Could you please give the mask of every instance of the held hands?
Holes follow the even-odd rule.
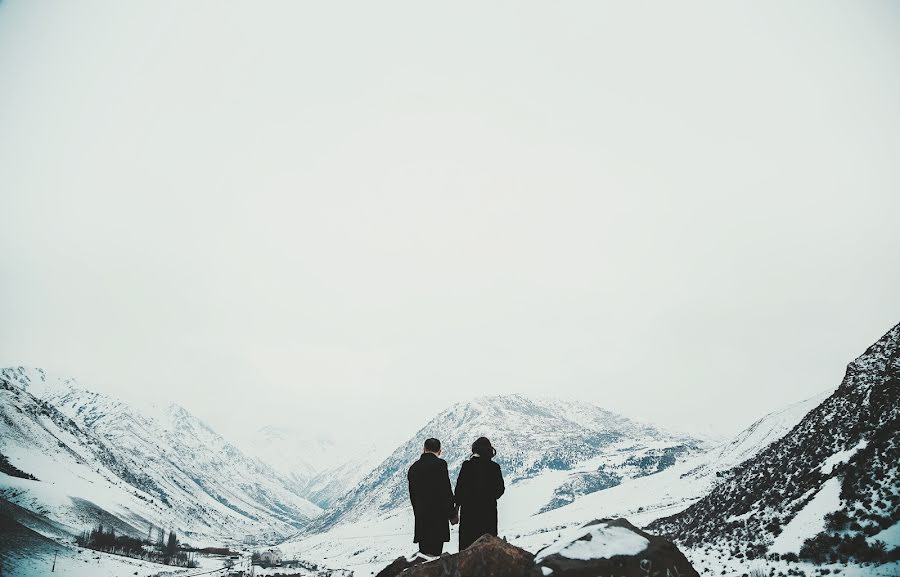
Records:
[[[450,520],[451,525],[455,525],[459,524],[459,507],[457,506],[458,507],[454,507],[453,511],[449,520]]]

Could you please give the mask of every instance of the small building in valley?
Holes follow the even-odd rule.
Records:
[[[271,548],[273,549],[268,549],[260,553],[259,559],[262,564],[275,565],[281,563],[282,559],[282,554],[280,550],[276,548]]]

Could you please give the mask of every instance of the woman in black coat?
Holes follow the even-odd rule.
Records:
[[[459,551],[463,550],[484,534],[498,535],[497,500],[504,494],[505,488],[500,466],[491,459],[497,454],[487,438],[481,437],[472,444],[472,457],[463,462],[456,484],[455,501],[460,510]]]

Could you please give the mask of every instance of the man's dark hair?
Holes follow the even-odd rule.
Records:
[[[441,444],[439,440],[435,438],[428,438],[424,444],[424,449],[427,451],[436,453],[441,450]]]

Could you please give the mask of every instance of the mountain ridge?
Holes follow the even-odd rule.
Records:
[[[482,397],[455,404],[440,412],[343,496],[329,509],[303,529],[302,533],[319,532],[349,520],[359,519],[370,513],[379,515],[394,514],[406,503],[405,470],[421,453],[421,445],[425,438],[433,435],[442,441],[444,456],[449,464],[452,478],[469,451],[469,445],[479,436],[488,436],[498,451],[497,461],[501,463],[508,485],[533,477],[547,470],[564,471],[581,462],[601,456],[606,449],[615,446],[630,450],[629,456],[652,450],[686,453],[702,451],[703,443],[686,435],[677,436],[661,432],[653,426],[637,422],[592,404],[557,400],[536,399],[519,394]],[[630,474],[641,474],[642,467],[659,467],[658,462],[633,465]]]
[[[786,435],[760,453],[736,467],[708,495],[684,511],[656,522],[651,526],[689,545],[713,544],[725,541],[735,544],[733,553],[752,558],[770,554],[797,554],[812,559],[848,559],[884,535],[888,546],[898,547],[896,527],[900,521],[900,470],[900,324],[894,326],[848,365],[840,386]]]
[[[39,467],[44,484],[8,479],[0,489],[1,495],[15,503],[40,507],[41,498],[54,504],[44,511],[52,519],[84,526],[91,515],[107,515],[121,519],[124,529],[150,525],[176,527],[187,535],[241,538],[245,534],[273,531],[290,534],[320,512],[319,508],[297,494],[272,469],[248,457],[181,406],[172,404],[143,412],[123,401],[82,388],[72,379],[53,379],[44,370],[20,368],[0,369],[4,401],[2,409],[4,436],[0,450],[24,471]],[[85,518],[84,507],[96,511]],[[64,487],[73,486],[71,494]]]

